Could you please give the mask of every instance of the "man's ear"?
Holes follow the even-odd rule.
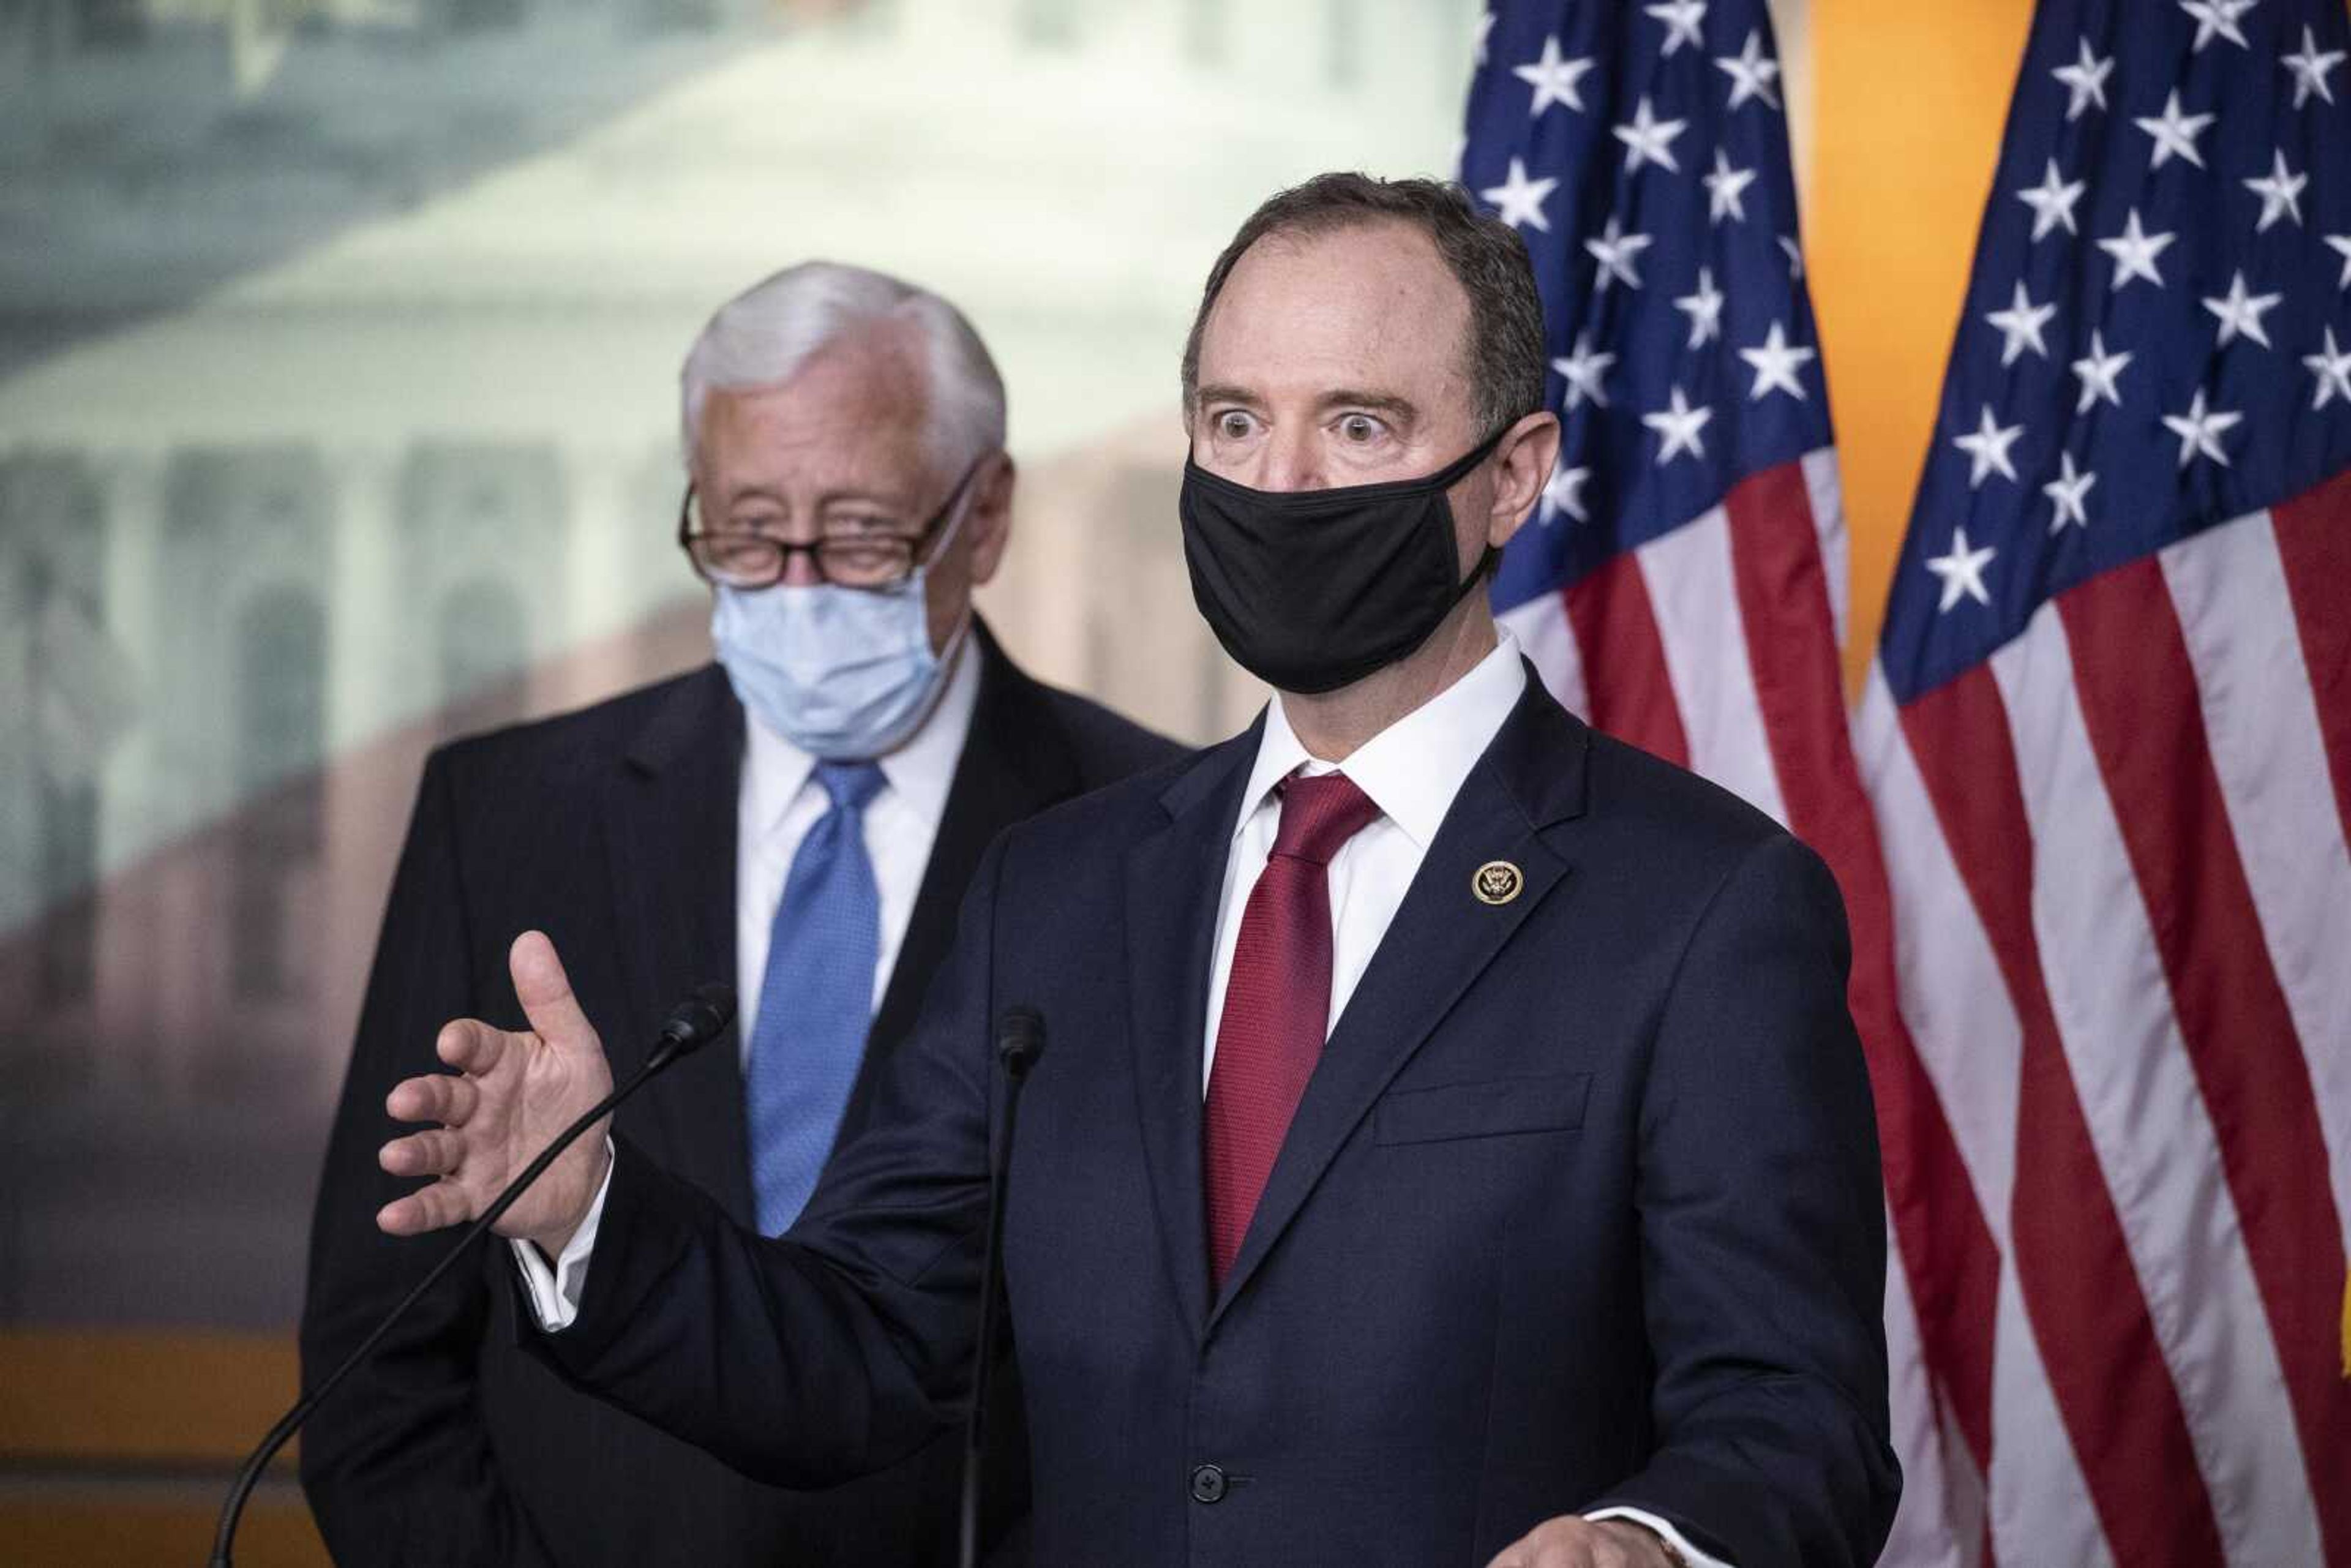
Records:
[[[1525,415],[1510,427],[1496,448],[1494,462],[1497,485],[1488,519],[1487,540],[1496,549],[1505,546],[1532,512],[1552,476],[1561,445],[1562,431],[1556,415],[1546,410]]]
[[[1009,540],[1017,467],[1008,453],[998,452],[982,460],[982,470],[972,479],[974,492],[964,526],[971,539],[970,575],[974,588],[990,581],[999,567]]]

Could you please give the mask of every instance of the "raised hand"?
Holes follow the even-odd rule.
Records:
[[[402,1082],[387,1096],[387,1110],[398,1121],[439,1124],[386,1143],[378,1155],[382,1168],[396,1176],[434,1177],[430,1184],[381,1207],[376,1218],[380,1228],[392,1235],[413,1235],[471,1221],[483,1213],[501,1191],[559,1132],[609,1092],[613,1081],[598,1036],[579,1006],[550,940],[535,930],[517,937],[509,955],[510,974],[531,1030],[511,1033],[471,1019],[444,1025],[436,1040],[436,1054],[456,1073],[432,1073]],[[502,1235],[533,1240],[551,1256],[559,1254],[592,1205],[609,1161],[601,1126],[588,1131],[528,1189],[494,1228]]]

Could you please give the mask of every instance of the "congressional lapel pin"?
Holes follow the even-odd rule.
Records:
[[[1519,868],[1509,861],[1489,861],[1477,869],[1472,880],[1472,892],[1479,901],[1489,905],[1504,905],[1517,899],[1523,886],[1523,877]]]

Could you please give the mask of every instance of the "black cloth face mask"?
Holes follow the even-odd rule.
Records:
[[[1418,648],[1486,574],[1497,553],[1490,548],[1465,578],[1458,573],[1457,531],[1446,492],[1494,452],[1508,424],[1458,460],[1426,476],[1346,487],[1286,492],[1257,490],[1211,474],[1187,458],[1178,500],[1186,553],[1196,606],[1228,653],[1242,667],[1280,691],[1315,695],[1345,685]]]

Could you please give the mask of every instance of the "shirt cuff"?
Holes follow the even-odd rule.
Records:
[[[1600,1510],[1584,1516],[1591,1523],[1614,1519],[1623,1519],[1645,1527],[1666,1541],[1688,1568],[1734,1568],[1730,1564],[1697,1548],[1671,1523],[1643,1510],[1626,1507],[1612,1507]]]
[[[576,1318],[583,1291],[587,1268],[609,1192],[615,1148],[609,1135],[606,1140],[607,1170],[587,1214],[550,1270],[542,1251],[529,1240],[513,1239],[509,1244],[522,1276],[532,1310],[542,1332],[554,1333],[568,1327]]]

